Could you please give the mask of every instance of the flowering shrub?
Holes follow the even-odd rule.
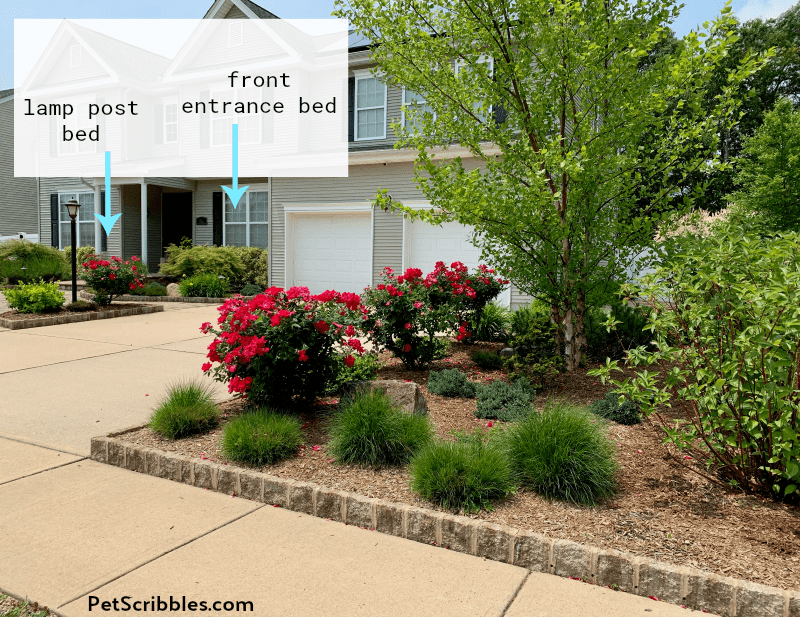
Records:
[[[383,274],[385,282],[364,291],[364,302],[372,308],[367,318],[367,324],[373,341],[379,346],[393,352],[408,368],[416,370],[423,368],[436,358],[443,345],[434,335],[458,327],[457,318],[449,303],[432,303],[431,295],[419,269],[409,268],[403,275],[395,276],[392,268],[385,268]]]
[[[293,402],[311,402],[324,391],[337,374],[337,349],[345,351],[344,364],[351,367],[355,360],[352,354],[364,353],[356,327],[361,324],[365,310],[357,294],[328,291],[312,296],[307,287],[293,287],[286,291],[276,286],[250,300],[235,296],[219,308],[218,328],[208,323],[202,324],[201,331],[215,334],[215,340],[209,345],[208,360],[201,368],[219,381],[227,383],[229,392],[239,392],[258,402],[264,402],[276,406],[288,406]]]
[[[499,295],[503,288],[509,281],[498,277],[494,277],[495,271],[484,264],[479,265],[476,271],[470,274],[467,267],[462,262],[454,262],[448,267],[440,260],[435,266],[434,271],[426,276],[424,283],[430,290],[432,304],[437,305],[448,303],[454,307],[462,321],[472,318],[472,323],[477,323],[484,308],[487,304]]]
[[[118,257],[114,256],[110,260],[101,259],[96,255],[90,255],[87,261],[82,263],[81,277],[95,293],[97,304],[106,305],[110,304],[114,296],[118,296],[144,287],[143,280],[147,271],[137,263],[141,261],[136,255],[125,261]]]

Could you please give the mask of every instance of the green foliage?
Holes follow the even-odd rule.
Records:
[[[511,318],[510,313],[507,309],[493,302],[489,302],[482,309],[478,315],[477,319],[471,321],[470,328],[472,335],[470,339],[472,342],[479,341],[486,341],[491,342],[504,341],[507,336],[507,331],[509,327]]]
[[[88,260],[89,256],[95,254],[94,246],[80,246],[77,250],[77,258],[76,260],[79,267],[83,262]],[[66,246],[63,250],[65,261],[69,268],[71,268],[71,246]]]
[[[237,247],[219,247],[199,245],[187,248],[171,245],[166,250],[167,255],[165,263],[161,265],[160,271],[163,275],[178,277],[191,277],[197,274],[212,274],[216,276],[224,276],[227,280],[238,281],[244,276],[244,266],[241,255]]]
[[[763,214],[772,228],[778,231],[800,231],[800,107],[794,109],[793,103],[787,98],[778,102],[773,110],[765,115],[763,125],[758,128],[753,136],[744,140],[742,158],[737,161],[736,185],[741,189],[729,198],[745,209]]]
[[[641,415],[636,404],[625,397],[620,404],[620,394],[613,392],[609,392],[603,399],[593,402],[589,408],[591,412],[600,417],[625,425],[634,425],[641,422]]]
[[[502,274],[512,276],[523,291],[547,300],[555,309],[553,323],[575,339],[566,358],[568,368],[575,369],[582,359],[583,316],[588,294],[608,281],[623,280],[627,269],[645,247],[651,246],[658,224],[672,211],[688,211],[702,184],[693,195],[675,188],[693,170],[715,168],[720,160],[719,136],[737,123],[738,89],[761,65],[748,55],[725,73],[719,96],[706,100],[707,89],[735,40],[733,12],[728,4],[705,32],[690,31],[672,54],[656,55],[644,70],[641,62],[660,45],[679,14],[679,0],[565,0],[543,4],[500,0],[478,5],[458,0],[438,0],[414,4],[414,10],[399,10],[395,0],[337,0],[335,14],[371,40],[371,57],[387,85],[406,88],[424,98],[426,106],[404,105],[412,130],[395,123],[399,146],[418,152],[415,179],[431,208],[419,209],[389,198],[388,189],[379,189],[375,206],[400,211],[410,218],[436,223],[454,221],[475,227],[473,241]],[[431,154],[456,142],[486,164],[473,167],[467,157],[442,158]],[[486,155],[485,143],[496,144],[496,156]],[[665,180],[653,191],[653,177]],[[449,70],[455,57],[459,70]]]
[[[243,296],[254,296],[260,294],[265,290],[261,286],[252,284],[245,284],[238,292]]]
[[[601,423],[584,409],[565,402],[550,402],[541,413],[532,413],[519,422],[509,427],[506,433],[505,445],[514,474],[522,484],[546,497],[581,504],[592,505],[612,494],[615,486],[615,474],[618,468],[615,458],[615,447],[605,434]]]
[[[43,282],[26,284],[21,281],[16,289],[9,289],[3,290],[10,308],[15,309],[21,313],[42,313],[60,310],[65,301],[64,295],[59,289],[56,282],[49,283]]]
[[[80,276],[94,293],[96,302],[102,306],[109,305],[115,296],[125,295],[135,290],[143,288],[147,270],[138,257],[132,256],[130,260],[123,260],[117,256],[112,256],[108,261],[96,255],[89,255],[86,262],[82,262]]]
[[[155,432],[169,439],[178,439],[196,433],[206,431],[218,423],[220,415],[218,407],[214,401],[210,385],[196,381],[189,381],[175,384],[169,387],[166,395],[156,408],[151,417],[149,423],[150,428]]]
[[[720,228],[713,236],[684,245],[684,252],[636,285],[625,286],[627,292],[647,299],[652,310],[648,326],[658,346],[655,351],[639,349],[630,355],[635,367],[658,365],[661,370],[638,369],[634,377],[612,382],[620,393],[635,401],[646,415],[654,414],[667,427],[665,439],[711,469],[707,475],[699,464],[695,470],[713,479],[733,482],[742,489],[783,498],[797,492],[800,481],[800,391],[797,386],[800,375],[800,235],[791,232],[771,239],[753,238]],[[677,404],[687,419],[673,422],[662,416],[657,406]],[[588,373],[609,381],[612,370],[619,370],[616,361],[609,361],[605,367]]]
[[[262,408],[247,413],[231,420],[225,427],[221,441],[221,448],[223,455],[232,460],[255,465],[271,464],[295,455],[303,441],[300,421],[295,417],[280,413],[268,408]]]
[[[558,372],[563,371],[566,365],[558,345],[559,328],[551,322],[549,311],[543,304],[538,303],[528,307],[521,308],[512,315],[512,323],[510,344],[514,349],[515,355],[508,359],[506,363],[512,377],[524,377],[530,381],[539,389],[544,388],[549,377]]]
[[[16,601],[11,609],[3,609],[4,613],[0,614],[0,617],[49,617],[50,613],[46,607],[38,608],[38,603],[32,603],[27,600],[25,601]],[[0,593],[0,603],[3,603],[9,596]]]
[[[229,280],[230,288],[235,291],[237,290],[243,295],[247,295],[240,290],[247,285],[255,285],[259,287],[259,293],[268,287],[268,250],[255,247],[223,247],[223,250],[232,250],[238,257],[241,261],[242,267],[242,274],[239,276],[234,276]]]
[[[0,279],[8,279],[8,283],[13,285],[22,282],[29,283],[40,280],[49,282],[67,279],[71,273],[70,267],[61,252],[52,247],[23,240],[11,240],[0,244]]]
[[[533,393],[526,381],[521,380],[511,384],[498,380],[485,385],[479,386],[477,395],[478,399],[475,416],[484,419],[496,419],[508,422],[515,421],[529,414],[531,410],[531,401],[533,397]]]
[[[340,391],[342,386],[346,383],[356,381],[370,381],[376,378],[377,372],[381,365],[376,354],[372,353],[364,353],[366,354],[353,356],[353,367],[348,367],[345,361],[346,356],[338,354],[335,356],[336,362],[335,375],[329,383],[326,393],[332,394]]]
[[[93,311],[98,309],[99,305],[94,302],[83,300],[78,300],[69,304],[65,307],[71,312],[80,312]]]
[[[472,361],[480,368],[486,370],[496,370],[500,368],[504,365],[504,359],[498,353],[492,352],[478,351],[473,353],[471,357]]]
[[[509,463],[502,450],[493,444],[471,436],[459,442],[445,441],[435,441],[416,455],[409,465],[410,482],[412,490],[420,496],[448,510],[469,512],[493,509],[493,502],[505,498],[514,491],[515,487]]]
[[[159,283],[155,282],[150,282],[142,288],[138,288],[130,291],[130,295],[137,295],[154,297],[157,296],[166,296],[168,295],[166,287]]]
[[[607,358],[617,360],[625,357],[626,350],[642,346],[649,347],[652,339],[651,333],[644,329],[648,322],[647,315],[647,310],[636,307],[630,307],[627,302],[616,297],[610,305],[611,309],[611,317],[618,322],[614,330],[609,330],[606,324],[610,316],[598,307],[591,307],[586,313],[586,357],[593,361],[603,361]]]
[[[434,394],[450,397],[475,398],[476,392],[477,384],[470,382],[462,372],[456,369],[446,369],[439,371],[430,371],[427,385],[427,389]]]
[[[222,298],[226,296],[229,288],[226,279],[220,279],[217,274],[207,273],[197,274],[190,277],[182,279],[179,284],[180,293],[184,297],[195,297]]]
[[[344,401],[342,409],[331,421],[328,450],[339,463],[379,466],[384,465],[397,465],[405,463],[417,452],[432,440],[434,432],[431,422],[427,415],[418,415],[408,414],[396,408],[390,398],[379,389],[355,394],[352,398]]]

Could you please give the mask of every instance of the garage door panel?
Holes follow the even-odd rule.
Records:
[[[371,283],[371,214],[367,212],[350,212],[339,214],[296,214],[288,223],[293,226],[294,244],[294,271],[292,285],[307,286],[312,293],[320,293],[325,290],[350,291],[359,293]]]
[[[481,262],[480,258],[481,250],[470,243],[471,229],[456,222],[445,223],[440,226],[431,225],[421,221],[407,223],[406,230],[407,263],[411,267],[420,268],[425,273],[432,271],[437,261],[443,261],[448,265],[455,261],[460,261],[472,269],[476,268]]]

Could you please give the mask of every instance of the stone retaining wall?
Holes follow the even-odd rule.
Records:
[[[800,594],[705,572],[691,568],[673,565],[618,551],[601,549],[473,519],[331,489],[316,484],[281,478],[258,472],[187,457],[125,442],[120,436],[140,426],[93,439],[91,443],[91,458],[96,461],[138,472],[281,507],[319,517],[526,568],[532,571],[582,579],[586,582],[615,588],[619,590],[729,617],[800,617]]]
[[[160,312],[164,311],[164,306],[147,306],[143,307],[117,308],[100,312],[89,312],[67,313],[51,316],[44,316],[38,319],[29,319],[15,320],[0,318],[0,326],[13,330],[80,322],[128,316]]]
[[[120,296],[115,296],[114,301],[151,302],[175,302],[192,303],[215,304],[222,304],[231,298],[215,298],[193,297],[152,296],[134,295],[125,294]],[[79,296],[84,299],[94,301],[95,295],[81,289]],[[242,299],[249,300],[256,296],[242,296]]]

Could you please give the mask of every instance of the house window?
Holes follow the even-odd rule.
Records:
[[[355,77],[355,113],[356,117],[355,140],[382,139],[386,138],[386,86],[373,76]]]
[[[228,26],[228,47],[237,47],[243,45],[243,21],[239,20],[231,20]]]
[[[82,50],[81,45],[77,44],[70,46],[70,67],[73,68],[82,67]]]
[[[224,237],[222,242],[226,245],[268,248],[268,218],[269,192],[265,190],[249,190],[242,196],[235,210],[226,192],[224,196]]]
[[[403,103],[404,107],[403,114],[403,124],[407,131],[414,131],[420,122],[423,112],[430,112],[435,120],[436,115],[432,108],[426,102],[423,96],[408,89],[404,89],[403,94]],[[410,108],[415,109],[417,118],[413,121],[406,112]]]
[[[480,64],[486,64],[488,68],[490,79],[493,75],[493,58],[488,56],[480,56],[477,62]],[[458,59],[455,64],[455,72],[457,76],[462,69],[464,69],[464,62]],[[476,113],[477,117],[481,119],[481,121],[486,122],[487,118],[481,113]],[[473,103],[473,107],[477,112],[481,106],[480,102]],[[492,105],[489,108],[489,113],[492,113]]]
[[[88,139],[89,132],[97,129],[97,124],[88,119],[88,112],[80,109],[87,106],[79,105],[75,113],[60,121],[58,137],[58,147],[59,155],[64,155],[88,153],[96,153],[97,143]],[[86,132],[87,138],[82,141],[76,139],[76,131],[83,130]],[[63,141],[64,128],[72,132],[73,138],[69,141]]]
[[[218,102],[217,107],[221,113],[216,114],[211,117],[211,128],[212,146],[232,145],[232,126],[235,122],[239,127],[238,131],[240,144],[261,143],[261,116],[259,112],[259,105],[261,101],[261,92],[257,89],[228,89],[211,92],[211,97]],[[252,112],[250,113],[235,113],[238,106],[243,112]],[[231,103],[226,106],[224,102]]]
[[[164,104],[164,143],[174,143],[178,141],[178,107],[177,103]]]
[[[59,241],[62,249],[67,246],[71,246],[71,220],[66,205],[69,200],[75,199],[80,205],[76,221],[78,234],[77,242],[78,246],[94,246],[94,192],[82,192],[80,193],[59,193]]]

